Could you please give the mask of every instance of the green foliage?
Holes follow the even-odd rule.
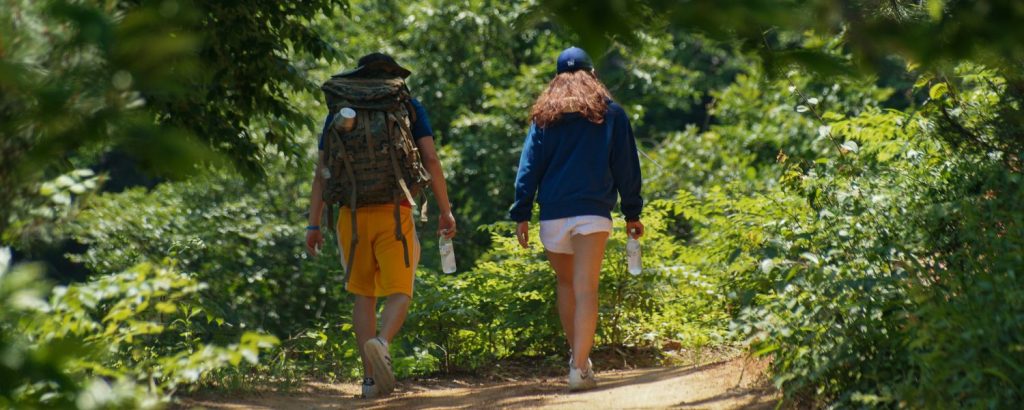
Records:
[[[510,224],[502,223],[487,228],[495,245],[470,272],[455,276],[422,275],[418,277],[416,296],[405,331],[409,345],[420,345],[433,357],[437,357],[443,370],[479,368],[498,359],[513,357],[563,355],[567,350],[555,303],[555,280],[553,272],[537,241],[537,226],[531,229],[532,249],[522,249],[512,234]],[[601,277],[597,346],[659,346],[663,340],[681,340],[686,346],[699,347],[722,341],[719,329],[724,329],[727,319],[722,308],[725,298],[716,293],[706,274],[686,270],[680,263],[694,257],[678,244],[665,228],[673,219],[673,210],[669,203],[655,203],[644,213],[648,233],[643,240],[644,272],[638,276],[629,275],[626,268],[624,223],[617,221],[606,251]]]
[[[92,196],[104,182],[105,178],[88,169],[77,169],[40,184],[34,193],[15,198],[11,202],[17,206],[11,212],[13,222],[9,232],[11,237],[2,237],[6,241],[20,241],[24,244],[53,242],[60,236],[51,228],[74,220],[79,210],[78,205]]]
[[[0,346],[5,358],[0,365],[0,405],[7,409],[17,404],[27,407],[38,408],[46,406],[70,408],[84,389],[84,383],[69,377],[62,370],[66,362],[75,357],[78,351],[74,344],[47,343],[34,346],[17,329],[18,322],[41,316],[40,310],[47,305],[44,299],[46,287],[41,278],[37,266],[25,265],[11,267],[11,254],[9,248],[0,248],[0,317]],[[34,390],[46,387],[54,394],[45,397]]]
[[[289,101],[293,90],[313,90],[313,84],[289,57],[295,55],[332,59],[336,52],[308,23],[312,18],[346,4],[340,0],[325,0],[292,4],[250,3],[231,5],[173,0],[100,2],[5,0],[0,17],[0,131],[5,136],[0,145],[0,232],[6,232],[13,218],[10,206],[36,182],[67,168],[67,160],[93,160],[95,155],[115,147],[129,153],[148,172],[180,177],[188,174],[195,162],[232,162],[250,176],[263,174],[262,161],[267,152],[286,152],[297,158],[304,147],[297,138],[308,125],[306,117]]]
[[[285,355],[279,363],[274,363],[284,369],[296,371],[296,379],[309,375],[329,380],[346,380],[360,377],[362,368],[359,364],[359,352],[352,327],[351,318],[343,315],[339,317],[324,318],[304,332],[294,336],[283,343],[280,354]]]
[[[270,355],[270,359],[255,367],[256,374],[225,372],[222,381],[225,386],[244,387],[263,380],[292,384],[305,375],[332,380],[353,378],[359,375],[358,351],[351,335],[351,302],[341,283],[343,275],[332,233],[319,258],[307,259],[301,241],[305,217],[296,210],[294,198],[308,196],[309,175],[279,159],[272,166],[281,172],[269,174],[259,190],[234,171],[210,169],[186,181],[166,183],[149,192],[139,189],[92,197],[78,212],[78,217],[63,230],[73,238],[89,246],[88,251],[72,258],[95,271],[117,271],[141,262],[157,263],[169,257],[205,285],[196,292],[206,311],[217,317],[222,325],[199,324],[203,331],[199,337],[205,341],[236,337],[248,328],[267,332],[281,339],[282,345]]]
[[[1020,7],[1009,1],[596,1],[332,1],[224,5],[217,2],[96,2],[7,0],[0,14],[0,235],[19,251],[69,238],[88,246],[72,258],[94,272],[90,279],[49,290],[32,264],[11,267],[6,252],[0,258],[0,407],[154,407],[178,390],[211,385],[232,388],[270,381],[290,385],[310,376],[335,381],[360,375],[347,295],[333,245],[318,259],[305,258],[301,239],[314,151],[308,117],[323,118],[314,84],[369,51],[386,50],[415,72],[409,83],[431,116],[460,226],[458,275],[439,275],[432,221],[421,228],[424,256],[410,317],[392,352],[399,376],[477,369],[504,358],[561,357],[565,345],[555,307],[555,279],[540,249],[521,250],[502,219],[512,198],[512,180],[530,105],[553,74],[553,58],[570,43],[584,45],[596,58],[599,74],[629,114],[641,145],[645,183],[644,273],[626,274],[621,221],[609,242],[602,277],[598,349],[621,346],[655,347],[670,339],[692,348],[743,340],[756,354],[772,356],[772,377],[793,406],[1003,408],[1021,401],[1022,351],[1021,228],[1024,78],[1020,74]],[[88,170],[115,148],[136,160],[146,172],[189,178],[119,193],[97,193],[109,175]]]
[[[94,354],[82,356],[71,362],[71,369],[109,377],[124,377],[158,388],[157,392],[176,389],[179,384],[198,382],[208,373],[224,366],[239,366],[243,360],[255,365],[260,351],[278,344],[276,338],[249,332],[242,333],[239,343],[233,343],[223,347],[202,342],[214,340],[198,325],[203,322],[214,328],[224,323],[222,319],[207,312],[196,296],[206,285],[189,276],[171,270],[143,264],[119,274],[102,276],[95,281],[55,288],[45,320],[25,324],[33,339],[47,341],[75,337]]]
[[[1013,38],[1020,38],[1023,30],[1018,23],[1024,12],[1014,0],[949,1],[939,0],[872,0],[852,1],[830,0],[697,0],[684,3],[668,0],[651,0],[633,1],[605,0],[582,3],[569,0],[548,0],[541,3],[540,11],[552,15],[573,31],[582,34],[587,49],[596,52],[606,49],[609,37],[621,39],[631,45],[636,43],[642,32],[667,26],[707,35],[720,40],[737,41],[744,49],[758,53],[781,66],[797,63],[820,70],[841,69],[841,64],[824,53],[795,49],[784,53],[771,53],[763,48],[766,30],[779,29],[794,33],[815,32],[831,36],[843,36],[857,60],[876,70],[890,54],[898,54],[930,67],[947,65],[968,59],[1016,72],[1015,64],[1024,56],[1024,48]]]
[[[103,276],[97,281],[54,288],[48,302],[43,298],[47,287],[39,281],[38,273],[30,266],[8,267],[10,253],[5,247],[0,260],[0,327],[3,331],[0,347],[5,353],[3,377],[0,381],[0,404],[22,408],[150,408],[161,406],[180,385],[201,382],[223,367],[257,363],[260,352],[277,344],[276,338],[251,332],[244,333],[238,342],[221,346],[209,342],[196,322],[223,323],[205,312],[195,295],[204,285],[192,278],[167,268],[140,265],[119,274]]]
[[[949,144],[964,136],[957,129],[966,127],[993,130],[989,138],[997,145],[1012,138],[998,131],[999,107],[1017,102],[999,89],[1003,81],[989,70],[968,66],[958,69],[959,101],[946,101],[941,88],[929,87],[931,100],[919,111],[902,112],[868,107],[853,113],[824,112],[821,138],[833,138],[842,144],[823,144],[800,153],[799,146],[784,146],[773,165],[766,158],[750,161],[772,171],[764,179],[716,184],[697,201],[684,191],[678,199],[686,216],[693,221],[697,246],[724,275],[722,290],[735,302],[733,334],[747,339],[756,353],[773,355],[774,380],[789,400],[808,405],[881,405],[993,407],[1018,401],[1020,393],[1013,382],[1024,359],[1017,350],[1021,324],[1015,305],[1020,291],[1014,272],[1019,265],[1019,175],[1014,169],[1015,155],[968,144]],[[761,121],[712,128],[709,134],[720,128],[774,127],[771,116]],[[960,108],[954,124],[943,111]],[[810,111],[793,110],[788,117],[816,115]],[[771,94],[738,94],[762,100]],[[729,143],[745,142],[723,135]]]
[[[142,148],[136,141],[144,135],[149,136],[148,143],[161,146],[160,156],[174,151],[178,156],[154,162],[169,167],[179,166],[178,157],[189,152],[179,130],[172,128],[158,129],[140,108],[146,104],[142,93],[173,92],[165,89],[175,83],[175,76],[195,71],[194,61],[189,54],[195,50],[197,42],[193,35],[184,35],[165,41],[180,21],[180,15],[157,19],[158,11],[152,6],[124,12],[117,19],[90,5],[62,2],[6,1],[1,15],[0,64],[4,71],[0,101],[0,131],[5,136],[0,151],[0,186],[3,190],[0,220],[0,231],[6,231],[12,220],[10,213],[18,198],[25,196],[32,183],[47,177],[53,177],[51,167],[67,160],[65,154],[79,150],[95,149],[98,144],[112,142],[130,148]],[[145,50],[145,56],[132,56],[132,49],[146,43],[162,44]],[[156,152],[134,149],[133,153],[143,160],[154,160]]]
[[[72,237],[90,246],[88,252],[76,258],[95,271],[116,271],[143,261],[157,262],[168,256],[209,286],[202,293],[205,305],[238,329],[262,329],[285,339],[305,332],[328,318],[335,319],[350,306],[341,284],[342,268],[338,262],[336,246],[329,242],[324,248],[326,256],[306,261],[302,242],[304,219],[295,206],[294,198],[308,196],[308,175],[294,168],[281,168],[289,171],[267,177],[264,189],[257,189],[234,172],[212,170],[187,181],[163,184],[149,193],[139,189],[117,194],[104,194],[93,199],[68,228]]]

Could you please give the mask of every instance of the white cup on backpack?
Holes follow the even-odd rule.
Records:
[[[339,131],[346,132],[350,131],[354,129],[355,123],[356,113],[354,109],[347,107],[341,109],[337,114],[341,116],[341,120],[336,122],[336,126]]]

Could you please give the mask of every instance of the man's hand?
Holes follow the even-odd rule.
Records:
[[[450,212],[440,214],[438,221],[438,237],[444,237],[450,239],[454,238],[457,232],[456,229],[456,223],[454,215]]]
[[[640,220],[635,221],[627,222],[626,227],[628,235],[634,239],[638,239],[643,236],[644,232],[644,226]]]
[[[307,230],[306,235],[306,250],[309,255],[313,257],[317,256],[319,252],[319,249],[323,246],[324,242],[323,236],[320,230]]]
[[[520,245],[527,250],[530,247],[529,242],[529,221],[522,221],[524,222],[519,222],[516,231],[516,235]]]

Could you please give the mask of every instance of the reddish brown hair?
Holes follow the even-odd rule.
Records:
[[[602,125],[611,94],[591,70],[579,70],[559,74],[549,84],[547,88],[538,98],[531,110],[531,120],[539,127],[544,127],[555,123],[566,113],[578,113],[591,122]]]

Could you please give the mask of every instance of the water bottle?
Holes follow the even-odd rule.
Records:
[[[356,113],[354,109],[347,107],[340,109],[337,115],[340,117],[335,123],[337,130],[341,132],[348,132],[354,130],[355,123]]]
[[[626,249],[628,264],[628,271],[633,275],[638,275],[642,272],[641,253],[641,247],[639,241],[635,239],[631,236],[627,235],[627,240]],[[634,229],[631,233],[635,233]]]
[[[453,244],[452,240],[446,237],[448,231],[442,231],[442,235],[439,239],[439,247],[442,265],[442,271],[447,274],[455,273],[456,269],[456,263]]]

